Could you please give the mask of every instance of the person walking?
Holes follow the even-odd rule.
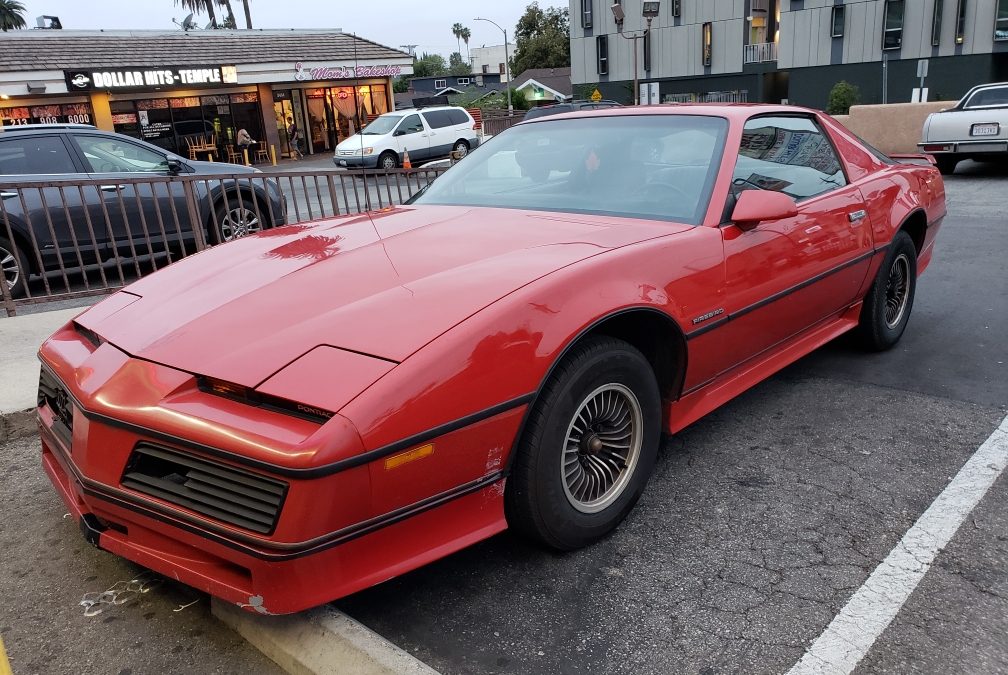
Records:
[[[302,137],[300,129],[296,125],[293,117],[288,117],[288,140],[291,157],[298,160],[303,159],[304,156],[300,148],[301,141]]]

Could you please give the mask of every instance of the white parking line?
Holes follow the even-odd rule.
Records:
[[[968,515],[980,501],[1008,464],[1008,416],[966,463],[955,477],[871,575],[803,656],[789,671],[788,675],[823,674],[838,675],[851,673],[893,619],[929,569],[936,556],[950,540]]]

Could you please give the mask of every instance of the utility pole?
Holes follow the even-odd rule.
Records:
[[[513,108],[511,95],[509,54],[508,47],[507,32],[497,23],[489,19],[477,17],[473,21],[485,21],[491,23],[503,32],[505,52],[505,72],[508,106],[508,117],[513,116]]]
[[[415,58],[415,48],[420,45],[414,44],[406,44],[404,45],[399,45],[400,48],[409,53],[411,57]]]
[[[637,41],[644,38],[649,34],[653,18],[658,16],[659,2],[643,2],[642,16],[646,19],[646,28],[642,31],[635,31],[631,33],[625,33],[621,30],[624,18],[624,13],[621,4],[613,4],[611,8],[619,30],[619,34],[624,38],[633,41],[633,63],[634,93],[633,98],[635,106],[640,104],[640,98],[638,74],[638,58]]]

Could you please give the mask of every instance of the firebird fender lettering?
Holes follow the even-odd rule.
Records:
[[[725,310],[724,308],[719,308],[717,309],[692,319],[692,324],[696,325],[708,320],[719,315],[724,314]]]

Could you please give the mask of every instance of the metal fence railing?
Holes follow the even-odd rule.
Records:
[[[0,180],[0,307],[13,317],[18,306],[108,293],[176,260],[211,246],[271,227],[372,210],[403,203],[442,172],[443,168],[371,171],[285,171],[142,177],[124,174],[98,179],[15,182]]]
[[[482,120],[483,131],[485,135],[490,136],[498,134],[517,123],[522,121],[524,113],[519,111],[511,116],[507,116],[506,113],[502,116],[495,115],[490,117],[485,110]]]

